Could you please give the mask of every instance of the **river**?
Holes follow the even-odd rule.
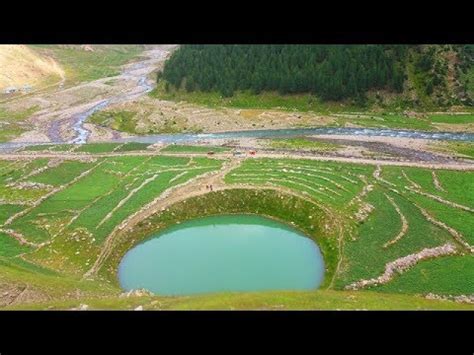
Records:
[[[287,137],[307,135],[316,135],[320,134],[329,135],[381,136],[420,139],[444,140],[463,141],[474,141],[474,133],[435,132],[373,128],[351,128],[329,127],[318,127],[316,128],[301,128],[258,130],[252,130],[201,134],[165,134],[137,136],[123,139],[120,141],[129,141],[147,143],[154,143],[158,142],[167,143],[190,143],[203,140],[224,139],[251,138],[268,138]]]

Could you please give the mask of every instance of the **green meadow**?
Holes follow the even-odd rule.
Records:
[[[246,157],[224,174],[221,183],[224,190],[188,198],[184,196],[166,209],[157,211],[139,223],[130,234],[123,235],[109,246],[107,240],[119,226],[152,202],[165,198],[170,189],[188,185],[197,178],[221,171],[231,158],[198,156],[194,153],[230,152],[229,148],[177,145],[170,145],[153,154],[140,154],[149,145],[136,143],[101,143],[73,147],[69,157],[20,159],[0,162],[0,288],[14,290],[25,283],[31,288],[33,296],[24,302],[6,302],[0,306],[13,309],[73,308],[84,302],[96,309],[132,308],[141,305],[148,309],[462,309],[473,306],[448,300],[429,300],[424,297],[430,293],[449,298],[473,294],[474,258],[469,246],[474,245],[474,203],[473,172],[392,166],[381,166],[318,161],[309,159]],[[326,266],[326,277],[320,289],[312,292],[252,292],[240,294],[229,293],[172,298],[159,295],[123,298],[117,279],[117,266],[126,251],[158,230],[198,217],[230,213],[244,213],[268,216],[295,227],[319,244]],[[348,287],[362,280],[376,279],[384,274],[387,264],[446,244],[454,246],[454,253],[419,260],[413,265],[394,274],[388,281],[349,291]],[[111,247],[95,277],[85,277],[107,247]],[[63,153],[57,146],[44,145],[22,150]],[[293,147],[308,144],[290,140],[288,144]],[[121,155],[120,152],[136,152],[132,155]]]

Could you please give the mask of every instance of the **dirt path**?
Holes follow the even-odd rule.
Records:
[[[342,225],[338,225],[338,252],[339,256],[337,265],[330,283],[328,287],[328,289],[333,288],[335,282],[340,271],[342,263],[343,263],[344,255],[344,233]]]
[[[260,153],[254,158],[275,158],[298,159],[347,163],[370,165],[391,166],[398,166],[417,167],[431,169],[443,169],[469,171],[474,169],[474,164],[461,162],[443,163],[409,162],[394,160],[384,160],[328,156],[320,156],[312,154],[293,153],[289,154],[276,151],[274,152],[266,152]],[[152,156],[157,155],[181,157],[202,157],[206,155],[195,153],[170,153],[166,154],[150,151],[151,152],[142,151],[140,152],[114,152],[94,154],[65,152],[35,153],[28,152],[22,153],[0,153],[0,160],[15,160],[39,158],[55,158],[68,160],[109,157],[130,156]],[[232,153],[218,153],[212,156],[215,158],[233,158]]]

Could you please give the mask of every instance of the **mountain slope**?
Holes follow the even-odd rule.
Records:
[[[447,45],[184,45],[172,55],[158,79],[164,79],[168,88],[180,89],[188,91],[218,92],[225,97],[233,96],[234,92],[249,90],[256,94],[265,91],[275,91],[282,94],[310,93],[325,101],[353,100],[358,102],[367,101],[382,101],[394,97],[406,106],[435,106],[472,105],[472,86],[469,82],[469,73],[472,69],[473,57],[473,46]]]
[[[0,45],[0,68],[3,68],[0,72],[0,90],[10,87],[19,87],[25,85],[35,86],[46,80],[51,79],[59,80],[64,77],[64,71],[58,63],[52,58],[41,54],[25,45]]]

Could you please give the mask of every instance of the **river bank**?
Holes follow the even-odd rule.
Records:
[[[36,107],[37,111],[27,121],[27,130],[17,138],[13,139],[11,143],[29,143],[48,142],[61,143],[65,142],[86,143],[92,130],[84,128],[84,123],[90,115],[99,110],[104,109],[107,105],[116,104],[135,99],[151,91],[153,87],[154,80],[151,75],[154,71],[158,70],[175,46],[167,45],[153,46],[145,51],[133,62],[123,67],[122,71],[119,75],[82,83],[66,88],[60,87],[54,90],[21,98],[9,104],[8,109],[13,110],[28,107]],[[111,129],[107,129],[113,136],[117,136]]]

